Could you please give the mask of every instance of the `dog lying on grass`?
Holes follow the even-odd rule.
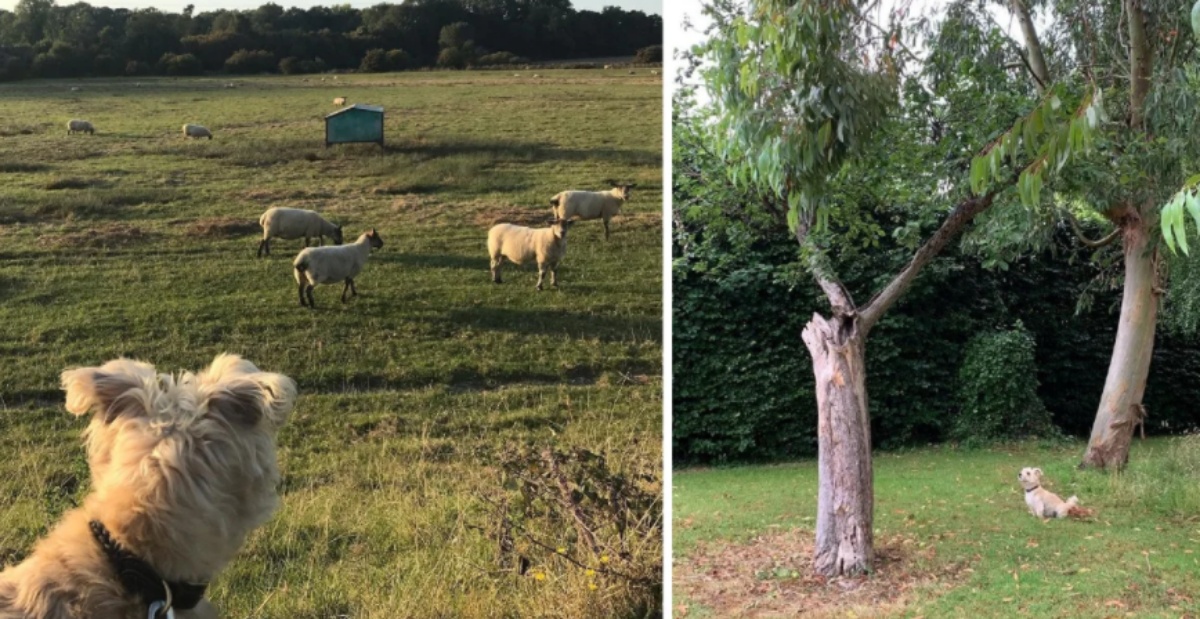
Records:
[[[1027,467],[1022,469],[1018,475],[1019,480],[1025,491],[1025,500],[1031,514],[1041,518],[1087,517],[1093,514],[1093,510],[1080,507],[1076,496],[1072,496],[1065,501],[1053,493],[1042,487],[1042,472],[1040,468],[1033,468]]]
[[[217,618],[217,610],[203,597],[208,582],[234,557],[249,533],[269,518],[277,507],[278,471],[274,438],[293,408],[297,385],[285,375],[264,372],[236,355],[218,355],[206,371],[178,375],[158,374],[153,366],[124,358],[97,367],[66,370],[61,376],[68,411],[77,416],[93,415],[84,434],[92,488],[81,507],[69,511],[23,562],[0,573],[0,619],[118,619]]]

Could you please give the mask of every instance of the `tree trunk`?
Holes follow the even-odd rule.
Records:
[[[1126,218],[1123,223],[1123,238],[1125,274],[1119,325],[1107,377],[1086,453],[1080,466],[1087,467],[1120,469],[1127,463],[1133,431],[1144,416],[1142,401],[1153,351],[1159,293],[1156,270],[1157,252],[1152,233],[1152,221],[1135,215]]]
[[[818,409],[818,458],[819,482],[814,571],[826,577],[867,573],[871,570],[873,561],[873,483],[870,444],[870,429],[865,382],[865,335],[859,333],[854,316],[836,316],[829,320],[815,314],[801,335],[812,357]]]

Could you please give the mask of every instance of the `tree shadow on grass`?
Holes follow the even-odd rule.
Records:
[[[650,150],[603,147],[591,148],[568,148],[545,142],[521,142],[506,140],[453,139],[425,142],[407,138],[398,138],[384,146],[384,150],[389,153],[406,154],[435,158],[469,155],[488,154],[497,159],[537,162],[542,161],[587,161],[592,160],[630,165],[660,165],[662,153]]]
[[[489,268],[489,262],[486,256],[478,257],[468,257],[456,255],[415,254],[407,253],[399,253],[377,257],[380,262],[391,263],[413,268],[454,269],[460,269],[480,272],[481,276],[487,276]]]
[[[449,311],[446,320],[457,327],[468,326],[473,328],[522,334],[547,336],[562,335],[577,339],[598,339],[605,342],[630,342],[650,340],[661,344],[661,323],[658,318],[638,317],[622,317],[572,313],[560,310],[539,310],[476,307]],[[554,294],[551,290],[541,294]]]

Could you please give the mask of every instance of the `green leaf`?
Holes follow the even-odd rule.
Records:
[[[1200,1],[1197,1],[1193,6],[1191,12],[1191,22],[1194,34],[1198,38],[1200,38]]]
[[[1185,208],[1192,216],[1198,232],[1200,232],[1200,199],[1194,194],[1189,192],[1186,196],[1184,203]],[[1184,232],[1186,235],[1186,230]]]
[[[1163,207],[1161,214],[1161,224],[1163,237],[1172,253],[1176,253],[1176,245],[1175,236],[1177,233],[1174,222],[1176,214],[1179,209],[1178,198],[1178,194]]]

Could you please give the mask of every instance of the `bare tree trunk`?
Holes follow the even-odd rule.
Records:
[[[827,319],[816,313],[801,334],[813,361],[818,410],[818,469],[819,481],[814,572],[826,576],[862,574],[872,570],[873,552],[873,485],[869,413],[865,382],[865,344],[870,330],[906,291],[923,268],[980,213],[991,206],[997,194],[1017,179],[1015,175],[1011,181],[982,196],[970,197],[958,203],[930,238],[916,251],[908,264],[898,273],[864,307],[857,306],[849,292],[833,274],[827,272],[817,251],[810,256],[809,269],[830,303],[834,317]],[[804,246],[808,227],[803,225],[796,228],[796,240]]]
[[[1123,220],[1123,238],[1125,271],[1123,295],[1118,330],[1103,392],[1086,453],[1080,466],[1087,467],[1121,469],[1127,462],[1134,428],[1144,416],[1142,401],[1153,351],[1159,292],[1156,273],[1157,251],[1152,235],[1153,221],[1134,215]]]
[[[865,382],[865,342],[854,326],[854,318],[837,316],[828,320],[815,314],[804,330],[802,337],[812,357],[818,408],[818,463],[819,481],[814,570],[824,576],[854,575],[869,572],[873,561],[873,484],[869,418]]]

